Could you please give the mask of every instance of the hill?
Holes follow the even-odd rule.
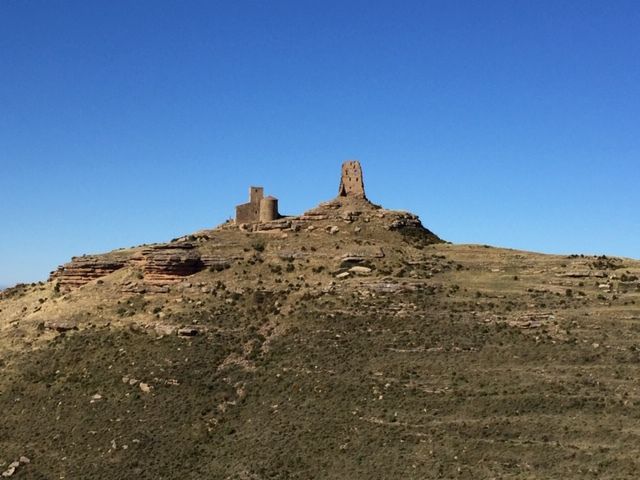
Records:
[[[623,258],[547,255],[476,245],[450,245],[425,228],[414,214],[381,209],[342,181],[339,196],[302,215],[246,224],[232,222],[164,243],[75,258],[44,283],[14,287],[0,294],[0,469],[17,478],[149,479],[400,478],[636,478],[639,463],[640,262]]]

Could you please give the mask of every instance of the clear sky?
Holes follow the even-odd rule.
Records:
[[[142,1],[0,0],[0,285],[45,279],[50,271],[73,256],[162,240],[219,224],[234,214],[234,205],[245,201],[249,184],[263,185],[267,193],[279,197],[282,213],[299,213],[336,194],[341,161],[355,157],[362,161],[369,198],[385,207],[410,210],[442,238],[455,242],[487,244],[554,253],[602,253],[640,258],[640,2],[636,0],[443,1],[304,1]]]

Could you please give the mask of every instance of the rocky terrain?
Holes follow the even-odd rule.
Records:
[[[640,464],[640,261],[623,258],[545,255],[478,245],[450,245],[423,227],[416,215],[379,208],[363,198],[339,197],[303,214],[266,223],[238,225],[232,222],[159,244],[75,258],[52,273],[48,282],[17,286],[0,292],[0,473],[11,478],[123,479],[494,478],[637,478]]]

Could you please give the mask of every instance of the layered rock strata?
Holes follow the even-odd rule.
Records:
[[[51,274],[50,280],[57,280],[59,287],[61,291],[67,291],[81,286],[91,281],[112,273],[126,266],[129,258],[118,256],[114,256],[88,255],[80,257],[73,257],[70,262],[61,266]]]

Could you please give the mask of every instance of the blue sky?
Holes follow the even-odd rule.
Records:
[[[355,157],[362,161],[369,198],[386,207],[414,211],[437,235],[454,242],[487,244],[554,253],[602,253],[640,258],[640,1],[321,1],[139,1],[3,0],[0,5],[0,285],[41,279],[72,256],[167,239],[217,224],[232,216],[234,205],[245,201],[249,184],[258,184],[279,198],[282,212],[296,214],[336,195],[341,161]]]

